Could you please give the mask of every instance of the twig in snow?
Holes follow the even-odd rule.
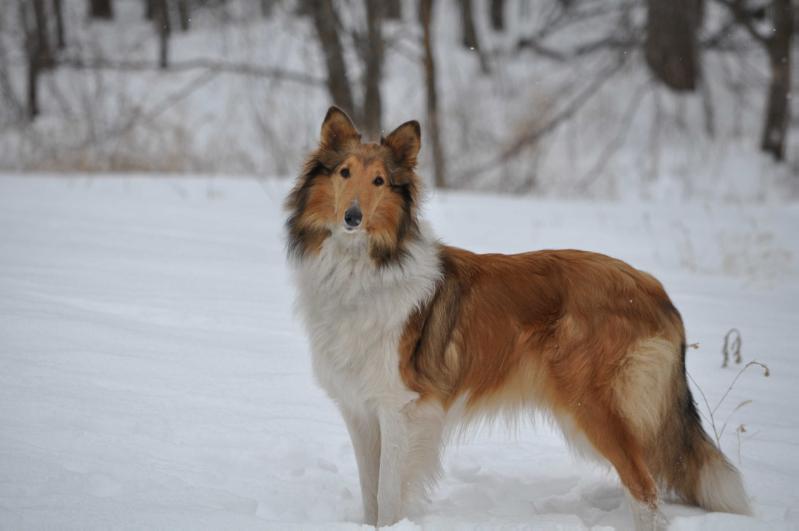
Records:
[[[734,360],[736,364],[740,364],[742,361],[741,351],[742,341],[741,335],[738,329],[732,327],[725,335],[722,349],[723,361],[722,368],[726,368],[729,362],[730,354],[734,355]]]

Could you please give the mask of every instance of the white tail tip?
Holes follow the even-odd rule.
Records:
[[[718,459],[710,459],[702,466],[697,493],[699,504],[708,511],[717,512],[725,512],[746,515],[752,515],[751,507],[739,471],[723,458]]]

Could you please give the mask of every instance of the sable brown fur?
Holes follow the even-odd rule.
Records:
[[[702,462],[719,452],[709,447],[684,376],[684,331],[680,316],[657,279],[613,258],[583,251],[542,251],[509,256],[496,254],[481,255],[442,245],[440,252],[444,273],[434,298],[410,317],[401,344],[401,374],[407,386],[420,394],[422,400],[437,400],[447,409],[461,396],[467,397],[466,413],[530,405],[552,411],[555,416],[569,418],[598,452],[611,462],[634,497],[653,505],[657,497],[656,480],[679,493],[687,502],[697,503],[695,488]],[[646,380],[640,388],[634,378],[624,382],[624,371],[644,371],[649,363],[667,375],[660,389],[652,389]],[[662,359],[636,359],[630,355],[652,338],[659,338],[659,347],[650,352]],[[649,393],[661,404],[651,420],[638,409]]]

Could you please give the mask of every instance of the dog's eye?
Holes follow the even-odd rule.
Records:
[[[350,176],[350,172],[348,168],[342,168],[340,171],[340,175],[344,178],[348,178]]]
[[[380,176],[378,176],[373,180],[373,184],[377,186],[380,186],[384,184],[384,179]]]

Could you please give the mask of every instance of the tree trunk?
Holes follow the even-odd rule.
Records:
[[[144,0],[144,16],[146,20],[153,21],[155,16],[155,0]]]
[[[355,114],[354,101],[347,73],[342,44],[339,38],[337,24],[338,19],[332,0],[306,0],[300,3],[301,9],[310,11],[324,57],[327,73],[327,87],[333,103],[341,108],[357,121]]]
[[[766,107],[765,120],[761,140],[761,149],[770,154],[778,161],[784,161],[790,115],[791,63],[791,43],[793,36],[793,19],[795,15],[790,0],[773,0],[773,14],[774,32],[768,42],[768,52],[771,71],[771,76]]]
[[[62,0],[53,0],[53,9],[56,25],[56,40],[58,49],[63,50],[66,45]]]
[[[38,61],[32,57],[28,61],[27,94],[27,101],[28,119],[32,122],[39,113],[38,94],[38,88],[39,66]]]
[[[319,7],[318,4],[320,0],[298,0],[295,6],[294,13],[297,17],[312,16],[314,11]]]
[[[647,32],[645,46],[645,58],[650,70],[658,80],[675,91],[694,91],[698,85],[698,79],[701,74],[698,35],[702,17],[702,0],[647,0]]]
[[[55,63],[51,47],[50,48],[47,15],[44,0],[30,0],[33,9],[34,21],[34,28],[35,52],[37,56],[37,66],[41,69],[49,69],[54,67]]]
[[[473,15],[472,2],[471,0],[460,0],[462,40],[462,45],[466,48],[472,50],[479,50],[480,48]]]
[[[19,14],[20,25],[23,31],[23,48],[25,52],[27,69],[26,76],[26,112],[28,120],[32,122],[39,113],[38,94],[38,83],[40,68],[39,61],[38,40],[35,28],[36,26],[35,17],[29,11],[28,0],[18,0]]]
[[[401,0],[385,0],[383,8],[384,18],[394,20],[401,20],[402,16]]]
[[[479,61],[481,72],[484,74],[490,74],[490,69],[488,59],[481,49],[477,32],[474,20],[473,11],[472,0],[460,0],[461,16],[462,44],[465,48],[476,53]]]
[[[434,171],[434,183],[437,188],[445,188],[447,183],[445,159],[442,145],[438,110],[438,100],[436,80],[436,69],[432,36],[433,0],[420,0],[419,7],[419,17],[423,31],[422,42],[424,51],[423,62],[425,79],[427,127],[429,135],[429,142],[432,148]]]
[[[168,5],[168,0],[154,0],[154,21],[159,39],[159,65],[161,69],[167,69],[169,61],[169,40],[171,32],[171,26]]]
[[[189,30],[190,26],[190,9],[189,0],[177,0],[177,7],[181,31],[185,32]]]
[[[113,9],[112,0],[89,0],[89,15],[91,18],[106,19],[113,19]]]
[[[504,16],[505,0],[490,0],[490,15],[491,25],[494,30],[500,32],[505,29],[505,20]]]
[[[367,136],[375,139],[379,138],[381,130],[382,103],[381,98],[380,84],[382,79],[383,49],[382,29],[383,5],[382,0],[365,0],[367,19],[367,35],[363,57],[365,64],[363,112],[361,118],[362,125]]]

